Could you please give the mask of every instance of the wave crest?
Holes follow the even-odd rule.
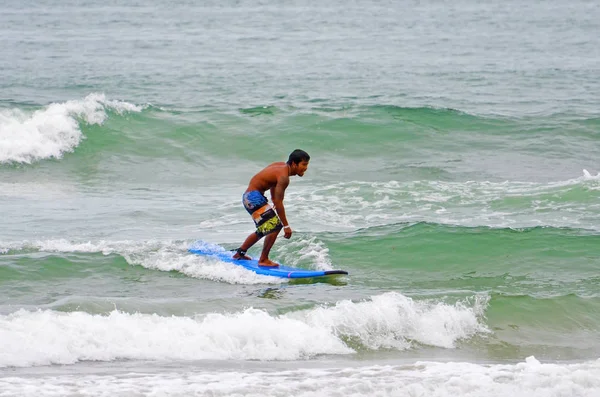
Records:
[[[53,158],[60,159],[65,153],[74,151],[84,137],[80,128],[80,120],[90,125],[101,124],[108,118],[107,110],[111,110],[121,114],[125,112],[140,112],[142,107],[126,102],[107,99],[104,94],[92,93],[83,99],[51,104],[44,108],[31,113],[18,109],[12,109],[0,111],[0,163],[25,163],[30,164],[37,161]]]

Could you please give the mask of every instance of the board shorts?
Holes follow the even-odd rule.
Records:
[[[261,192],[256,190],[244,193],[242,201],[244,207],[254,220],[256,227],[256,234],[261,238],[271,233],[280,231],[283,226],[275,211],[266,198]]]

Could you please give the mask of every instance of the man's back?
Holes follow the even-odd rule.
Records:
[[[275,162],[266,167],[251,178],[247,190],[248,191],[258,190],[262,193],[276,186],[281,177],[289,178],[288,171],[288,165],[284,162]]]

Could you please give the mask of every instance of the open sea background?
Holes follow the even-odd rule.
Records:
[[[0,8],[0,396],[591,396],[600,396],[600,3],[591,0],[507,1],[246,1],[6,0]],[[308,269],[346,269],[350,276],[311,281],[290,281],[255,275],[239,267],[189,254],[187,249],[200,239],[235,249],[254,228],[240,201],[250,176],[272,161],[283,161],[294,148],[304,148],[313,158],[304,178],[292,178],[285,200],[294,236],[276,241],[272,259]]]

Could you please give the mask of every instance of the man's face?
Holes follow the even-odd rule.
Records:
[[[302,177],[308,168],[309,162],[304,160],[300,162],[299,162],[296,167],[296,172],[298,176]]]

